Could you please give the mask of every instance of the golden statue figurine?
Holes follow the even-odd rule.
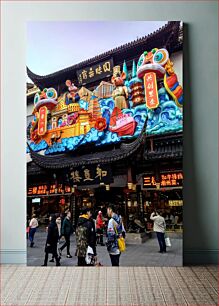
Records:
[[[111,80],[115,87],[115,88],[112,93],[112,98],[113,98],[115,103],[115,107],[117,107],[120,109],[128,108],[127,102],[128,96],[128,90],[126,86],[124,85],[124,81],[126,78],[126,73],[124,72],[121,73],[123,74],[118,73],[117,74],[112,76]]]

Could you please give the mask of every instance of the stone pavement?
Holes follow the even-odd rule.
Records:
[[[171,248],[167,248],[167,254],[162,254],[158,253],[159,249],[157,239],[155,238],[151,238],[144,243],[140,245],[127,245],[127,251],[121,255],[120,262],[120,266],[170,266],[182,266],[182,239],[179,238],[175,239],[171,238],[171,242],[172,244]],[[40,266],[43,264],[44,256],[44,249],[47,233],[40,228],[36,233],[34,238],[35,244],[33,248],[28,247],[31,244],[27,240],[27,266]],[[61,261],[62,266],[77,266],[77,258],[78,257],[74,256],[75,252],[75,235],[71,235],[71,242],[70,251],[73,258],[66,258],[66,249],[64,249]],[[98,262],[99,260],[103,266],[111,266],[110,259],[106,247],[97,245]],[[55,263],[48,262],[48,266],[55,266]],[[51,258],[51,253],[49,258]]]
[[[177,306],[218,305],[218,266],[172,267],[83,267],[27,267],[23,265],[3,265],[1,268],[1,284],[0,305],[20,306],[24,305],[29,306],[47,306],[51,305],[58,306],[64,305],[69,306],[146,306],[156,306]]]

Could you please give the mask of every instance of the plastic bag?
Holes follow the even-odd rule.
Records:
[[[86,264],[90,265],[93,261],[94,255],[93,249],[89,246],[88,246],[85,259],[86,263]]]
[[[165,238],[166,247],[171,247],[171,245],[170,238],[168,237]]]

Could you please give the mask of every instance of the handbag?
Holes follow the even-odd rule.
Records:
[[[168,237],[165,238],[166,247],[171,247],[171,245],[170,238]]]
[[[126,245],[124,237],[120,236],[122,237],[119,237],[117,238],[118,246],[120,252],[125,252],[126,250]],[[118,236],[118,232],[116,227],[115,226],[115,231],[117,236]]]
[[[87,265],[92,265],[94,262],[94,254],[93,250],[89,245],[86,252],[86,255],[85,260]]]

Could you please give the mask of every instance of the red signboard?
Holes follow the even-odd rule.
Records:
[[[56,194],[71,193],[71,188],[69,185],[57,184],[58,185],[54,184],[49,185],[43,184],[45,185],[32,186],[28,188],[28,195],[41,195]]]
[[[47,108],[48,107],[44,106],[39,109],[39,113],[38,130],[38,135],[40,136],[44,135],[47,131]]]
[[[172,187],[180,187],[182,186],[183,174],[182,172],[172,172],[174,173],[161,174],[160,186],[161,188]],[[156,188],[156,185],[157,183],[155,179],[155,176],[149,175],[147,176],[143,176],[143,187],[150,188]]]
[[[149,72],[144,75],[144,80],[145,96],[146,104],[147,108],[152,109],[156,108],[159,106],[159,102],[157,88],[157,83],[156,74],[153,72]]]

